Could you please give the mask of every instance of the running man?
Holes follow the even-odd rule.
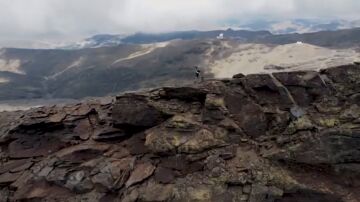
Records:
[[[200,77],[201,72],[198,66],[195,66],[195,75],[198,80]]]

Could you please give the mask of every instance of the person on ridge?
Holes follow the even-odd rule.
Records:
[[[198,66],[195,66],[195,75],[198,80],[200,77],[201,72]]]

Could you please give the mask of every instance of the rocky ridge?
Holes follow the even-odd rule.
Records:
[[[233,79],[208,81],[191,87],[163,88],[141,93],[122,94],[114,99],[70,105],[39,108],[23,112],[0,113],[0,201],[140,201],[209,201],[286,202],[307,201],[360,202],[359,188],[360,184],[360,66],[348,65],[315,72],[287,72],[270,74],[235,75]]]

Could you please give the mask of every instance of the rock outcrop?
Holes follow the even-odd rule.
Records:
[[[125,94],[108,101],[97,101],[72,105],[38,108],[23,112],[0,113],[0,201],[125,201],[207,201],[286,202],[305,201],[356,202],[360,200],[360,67],[355,64],[323,70],[319,72],[305,72],[277,73],[270,75],[238,75],[229,80],[212,80],[190,87],[157,89],[149,92]]]

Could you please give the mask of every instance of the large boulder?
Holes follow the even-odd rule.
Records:
[[[317,72],[307,71],[309,72],[298,72],[274,73],[274,77],[287,88],[294,100],[298,105],[303,107],[308,106],[312,103],[330,94],[331,94],[331,90],[326,86],[328,85],[324,80],[321,75]]]
[[[129,94],[124,96],[118,97],[117,98],[112,110],[112,114],[113,122],[116,127],[122,128],[129,131],[136,130],[134,131],[140,130],[143,128],[150,128],[166,120],[168,116],[159,110],[149,104],[149,103],[145,96]]]
[[[218,128],[214,128],[214,130],[202,127],[200,123],[196,122],[196,117],[188,116],[175,116],[167,122],[165,122],[162,126],[154,128],[146,132],[147,135],[145,145],[149,147],[150,150],[156,153],[163,154],[170,153],[198,153],[208,149],[219,147],[226,144],[226,130]]]
[[[334,67],[335,68],[324,69],[321,73],[325,75],[329,80],[329,81],[336,90],[337,92],[346,96],[350,96],[356,93],[360,93],[360,67],[357,65],[344,65],[346,66]]]
[[[207,91],[202,89],[190,87],[178,87],[176,88],[162,88],[159,92],[158,94],[159,98],[166,99],[170,100],[173,99],[183,100],[189,102],[193,102],[197,101],[203,103],[205,102]]]
[[[272,153],[269,157],[290,162],[294,162],[315,165],[325,165],[323,164],[331,165],[353,163],[360,163],[360,141],[359,139],[360,135],[360,131],[352,131],[341,129],[329,129],[324,131],[319,135],[314,137],[314,134],[308,133],[306,135],[306,141],[296,143],[289,145],[284,145],[284,147],[276,152]],[[301,130],[306,130],[310,128],[304,128]],[[296,133],[295,135],[300,135],[300,133]]]

